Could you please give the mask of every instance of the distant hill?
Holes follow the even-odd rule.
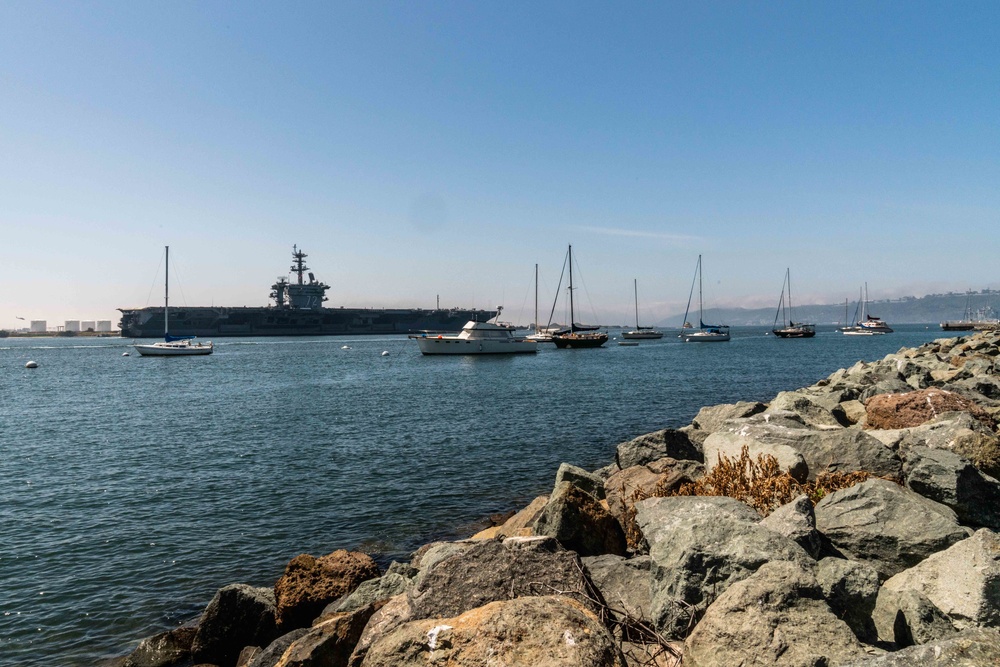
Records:
[[[983,290],[969,294],[961,293],[935,294],[919,297],[906,297],[890,300],[868,301],[868,313],[891,324],[920,323],[937,323],[947,320],[966,319],[967,308],[971,308],[973,319],[995,319],[1000,308],[1000,290]],[[708,309],[704,311],[706,323],[736,326],[771,325],[775,317],[776,306],[771,308],[755,309]],[[794,307],[794,320],[818,324],[845,324],[845,303],[834,305],[807,305]],[[667,317],[656,325],[667,327],[679,327],[683,322],[683,313]],[[847,320],[854,321],[857,302],[853,301],[847,304]],[[697,312],[687,318],[696,324]]]

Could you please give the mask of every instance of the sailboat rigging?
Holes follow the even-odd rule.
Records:
[[[570,325],[568,329],[552,334],[552,340],[559,349],[574,348],[594,348],[602,346],[608,339],[607,333],[594,331],[595,327],[585,327],[577,325],[575,321],[573,275],[572,245],[568,247],[569,283]]]
[[[685,327],[680,335],[684,342],[722,342],[730,340],[729,326],[723,325],[708,325],[704,324],[703,311],[702,268],[702,256],[699,255],[695,274],[684,317]],[[687,327],[689,310],[695,282],[697,282],[699,294],[699,326],[696,331],[693,327]]]
[[[183,336],[179,337],[171,336],[169,332],[169,246],[165,246],[165,280],[164,303],[164,341],[148,344],[133,344],[136,351],[143,356],[187,356],[212,354],[214,347],[211,341],[205,343],[193,342],[193,336]]]
[[[815,325],[806,323],[797,323],[793,322],[790,282],[790,269],[786,268],[786,274],[772,330],[775,335],[781,338],[810,338],[815,336]],[[787,320],[785,316],[785,298],[787,290]],[[778,325],[779,315],[781,319],[781,326]]]
[[[621,336],[625,339],[659,339],[663,337],[663,333],[657,330],[653,327],[642,327],[639,324],[637,285],[637,279],[634,279],[636,325],[634,330],[623,332]]]

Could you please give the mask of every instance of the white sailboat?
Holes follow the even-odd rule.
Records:
[[[844,335],[857,335],[866,336],[881,335],[894,332],[883,320],[868,313],[867,308],[868,297],[867,282],[864,286],[863,298],[859,297],[859,306],[861,310],[861,315],[854,326],[847,326],[840,329]]]
[[[702,257],[699,255],[694,279],[684,317],[685,327],[680,335],[684,342],[724,342],[730,340],[729,327],[725,325],[706,325],[703,320],[702,262]],[[697,281],[699,292],[699,328],[687,327],[689,310],[694,288],[694,281]]]
[[[164,341],[148,344],[135,343],[134,347],[141,356],[186,356],[211,354],[214,349],[213,343],[209,341],[205,343],[191,341],[193,336],[179,337],[169,335],[169,246],[165,246],[165,287],[164,310]]]
[[[623,339],[659,339],[663,337],[663,333],[657,330],[653,327],[643,327],[639,325],[637,288],[637,279],[634,279],[635,306],[636,320],[636,325],[634,330],[622,332]]]
[[[538,265],[536,262],[535,267],[535,305],[534,316],[533,333],[526,336],[527,339],[539,342],[552,342],[552,333],[559,329],[553,329],[548,326],[543,327],[539,325],[538,312]]]

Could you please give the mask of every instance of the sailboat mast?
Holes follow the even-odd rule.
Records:
[[[792,302],[790,282],[790,268],[786,268],[786,278],[788,294],[788,315],[789,327],[794,326],[792,319]]]
[[[637,331],[639,328],[638,308],[637,291],[637,279],[634,278],[634,282],[635,304],[636,326]]]
[[[536,262],[535,269],[535,302],[534,325],[535,333],[538,334],[538,265]]]
[[[702,278],[702,268],[701,264],[702,260],[701,255],[699,255],[698,264],[699,299],[699,327],[704,327],[703,316],[703,301]]]
[[[164,315],[164,332],[165,338],[168,334],[168,320],[169,298],[169,246],[165,246],[165,297],[164,304],[165,302]]]
[[[571,332],[576,332],[575,323],[573,291],[572,268],[573,263],[572,260],[572,247],[570,243],[568,251],[569,267],[569,284],[570,316]]]

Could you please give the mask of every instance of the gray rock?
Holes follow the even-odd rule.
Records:
[[[778,508],[760,522],[761,526],[792,539],[798,544],[813,558],[818,558],[822,547],[822,538],[816,528],[814,508],[812,503],[807,496],[801,495],[792,501]]]
[[[563,549],[555,539],[548,537],[510,538],[501,542],[491,540],[474,543],[467,551],[456,553],[438,562],[426,572],[422,570],[414,585],[407,594],[412,619],[455,616],[497,600],[506,600],[516,596],[547,595],[559,590],[569,595],[584,595],[587,590],[587,581],[577,554]]]
[[[823,600],[819,584],[809,568],[786,562],[772,562],[763,565],[745,580],[733,584],[708,607],[704,617],[685,642],[684,663],[685,667],[731,667],[736,665],[815,666],[835,664],[864,655],[864,650],[848,626],[837,618]]]
[[[870,479],[864,483],[829,494],[820,501],[815,508],[817,528],[838,550],[851,559],[869,563],[875,567],[884,580],[918,563],[928,556],[945,549],[968,536],[968,529],[961,527],[954,512],[950,509],[886,480]]]
[[[892,577],[882,585],[885,591],[915,590],[923,594],[950,619],[954,626],[960,630],[970,627],[1000,627],[1000,536],[985,527],[976,532],[973,536],[929,557],[922,562]]]
[[[772,414],[765,414],[760,417],[772,417],[766,421],[759,417],[746,420],[730,420],[706,441],[706,453],[713,438],[735,437],[735,442],[730,446],[729,452],[738,444],[746,444],[751,452],[758,448],[781,445],[797,452],[806,463],[809,480],[822,473],[833,472],[844,473],[858,471],[866,471],[876,475],[897,478],[901,476],[901,464],[897,455],[868,433],[856,427],[820,430],[804,427],[788,426],[789,422],[777,423]],[[726,437],[722,433],[733,434]]]
[[[759,402],[739,402],[735,404],[723,404],[701,408],[691,423],[695,429],[711,433],[717,431],[725,421],[753,416],[766,410],[767,406]]]
[[[534,534],[553,537],[568,549],[575,551],[582,556],[589,556],[605,554],[625,555],[627,551],[626,539],[620,523],[592,496],[569,482],[562,482],[556,486],[545,507],[533,525]]]
[[[719,497],[670,497],[644,500],[636,504],[638,524],[650,545],[650,555],[653,561],[652,580],[652,619],[658,630],[670,637],[682,637],[695,616],[730,585],[747,577],[765,563],[774,560],[785,560],[805,565],[813,562],[806,552],[792,540],[758,525],[759,514],[734,499]]]
[[[192,644],[196,631],[195,627],[181,627],[146,638],[124,660],[123,667],[170,667],[190,658]]]
[[[747,448],[748,455],[755,461],[761,455],[770,456],[776,459],[781,470],[786,471],[794,478],[804,482],[808,475],[808,467],[802,455],[793,447],[785,444],[760,440],[753,437],[749,429],[738,431],[720,430],[709,435],[704,444],[706,467],[708,473],[714,470],[723,458],[734,461],[740,458],[743,448]]]
[[[889,654],[844,663],[838,667],[909,667],[929,665],[936,667],[982,667],[1000,664],[1000,632],[993,629],[976,629],[961,633],[951,638],[908,648]]]
[[[1000,379],[994,376],[981,376],[956,380],[948,384],[948,389],[977,403],[984,406],[995,407],[1000,406]]]
[[[981,422],[965,412],[951,412],[942,414],[932,422],[908,429],[904,429],[905,433],[899,442],[899,449],[904,450],[919,446],[949,450],[969,460],[980,469],[994,477],[1000,476],[1000,438]]]
[[[905,451],[904,472],[907,487],[925,497],[945,505],[954,510],[961,523],[972,526],[1000,529],[1000,482],[979,470],[968,460],[949,450],[924,447],[912,447]]]
[[[242,649],[246,646],[267,646],[277,635],[275,616],[276,612],[275,594],[271,588],[256,588],[243,584],[232,584],[219,589],[201,617],[192,645],[192,653],[196,662],[210,663],[224,667],[234,665]]]
[[[810,393],[806,390],[780,392],[771,402],[764,414],[768,414],[780,411],[789,411],[799,415],[807,426],[817,428],[840,428],[850,425],[848,418],[838,401],[831,401],[826,405],[821,397]]]
[[[253,657],[247,667],[275,667],[278,663],[285,652],[292,643],[301,637],[309,633],[309,628],[299,628],[283,635],[279,637],[269,644],[264,650]]]
[[[651,601],[650,588],[652,561],[649,556],[639,556],[629,559],[612,555],[585,557],[582,560],[591,581],[618,619],[622,620],[626,615],[634,619],[650,620]]]
[[[387,571],[382,577],[364,582],[348,596],[329,605],[323,614],[353,611],[366,607],[377,601],[389,599],[407,591],[420,571],[406,564],[393,562]]]
[[[557,487],[563,482],[570,482],[580,489],[588,493],[593,496],[598,500],[602,500],[605,494],[604,485],[604,478],[589,472],[582,468],[566,463],[562,463],[559,467],[557,471],[555,483]]]
[[[878,573],[872,566],[859,562],[836,558],[825,558],[820,560],[817,569],[817,579],[826,601],[835,614],[847,624],[861,641],[870,643],[875,641],[878,635],[872,617],[879,591],[879,580]]]
[[[616,462],[619,468],[623,469],[637,465],[644,465],[662,458],[670,458],[684,460],[704,461],[703,455],[699,447],[692,443],[687,433],[673,429],[664,429],[652,433],[646,434],[629,441],[621,443],[616,447]]]
[[[884,588],[879,592],[873,615],[878,637],[881,641],[893,644],[899,648],[943,640],[953,635],[957,632],[948,617],[920,592],[912,589],[894,590]]]
[[[912,391],[914,388],[898,376],[880,380],[864,389],[859,397],[860,402],[864,402],[873,396],[883,394],[891,394],[906,393]]]

